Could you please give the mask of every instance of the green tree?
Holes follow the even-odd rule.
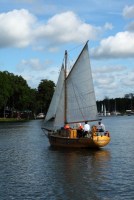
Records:
[[[37,94],[38,108],[38,112],[41,112],[46,113],[48,109],[50,103],[54,92],[55,85],[53,81],[45,79],[46,80],[41,80],[40,85],[39,83]]]
[[[0,72],[0,109],[4,108],[3,109],[4,115],[5,118],[5,109],[7,105],[8,100],[12,94],[13,92],[12,85],[11,87],[10,81],[10,77],[8,72],[6,71],[2,72]]]
[[[1,114],[4,110],[4,118],[5,116],[5,108],[12,113],[11,115],[13,116],[13,111],[20,111],[29,110],[35,112],[36,104],[36,98],[37,90],[33,89],[30,88],[27,83],[26,80],[22,79],[24,78],[20,76],[15,76],[15,75],[6,71],[2,72],[0,72],[0,106]]]

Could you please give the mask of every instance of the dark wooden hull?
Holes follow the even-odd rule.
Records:
[[[100,148],[106,146],[110,141],[110,137],[106,136],[95,136],[88,138],[87,137],[83,138],[71,138],[63,137],[55,135],[51,134],[53,135],[48,135],[49,141],[51,146],[59,147],[74,148]]]

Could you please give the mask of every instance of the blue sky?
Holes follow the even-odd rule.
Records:
[[[16,75],[20,75],[27,80],[28,84],[31,88],[36,88],[42,79],[47,79],[52,80],[56,83],[59,74],[59,70],[62,62],[65,50],[67,49],[70,54],[69,58],[71,63],[75,61],[76,53],[80,51],[85,42],[89,39],[89,47],[92,70],[96,96],[96,100],[101,100],[107,97],[111,98],[122,97],[128,93],[134,93],[134,2],[131,0],[82,0],[67,0],[69,1],[61,0],[2,0],[0,2],[0,71],[7,71]]]

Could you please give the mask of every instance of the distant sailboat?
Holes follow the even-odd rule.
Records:
[[[106,110],[106,106],[104,104],[104,116],[106,116],[107,115]]]
[[[102,133],[98,133],[94,126],[91,132],[85,137],[78,137],[78,130],[74,128],[64,129],[65,124],[69,124],[71,128],[72,126],[87,121],[89,122],[98,121],[97,110],[95,95],[92,77],[89,57],[88,48],[87,42],[77,59],[71,70],[67,76],[67,72],[66,74],[67,68],[67,51],[65,51],[65,61],[62,65],[60,73],[55,92],[54,94],[44,121],[44,125],[42,128],[45,132],[48,138],[51,145],[58,147],[65,147],[72,148],[70,147],[81,148],[98,148],[102,147],[106,145],[110,142],[110,136],[108,132]]]
[[[115,100],[115,109],[114,114],[117,115],[116,104],[116,98]]]
[[[101,116],[105,115],[104,114],[104,110],[103,105],[102,103],[101,110]]]
[[[121,113],[117,111],[116,98],[115,100],[114,107],[114,111],[112,113],[113,116],[117,116],[121,115]]]

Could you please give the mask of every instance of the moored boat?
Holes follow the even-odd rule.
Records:
[[[93,126],[91,130],[84,136],[79,136],[77,127],[75,126],[79,123],[84,123],[85,121],[93,123],[99,120],[97,113],[97,108],[92,76],[89,56],[88,47],[88,42],[87,42],[81,52],[73,66],[68,75],[67,74],[67,57],[68,59],[67,51],[65,51],[65,57],[64,62],[62,65],[59,77],[55,91],[47,113],[45,118],[43,127],[42,128],[45,132],[49,140],[51,146],[61,147],[76,148],[100,148],[106,146],[110,141],[110,135],[108,131],[100,132]],[[69,124],[69,128],[67,129],[64,128],[66,124]]]
[[[36,117],[36,119],[44,119],[45,117],[44,113],[39,113]]]

